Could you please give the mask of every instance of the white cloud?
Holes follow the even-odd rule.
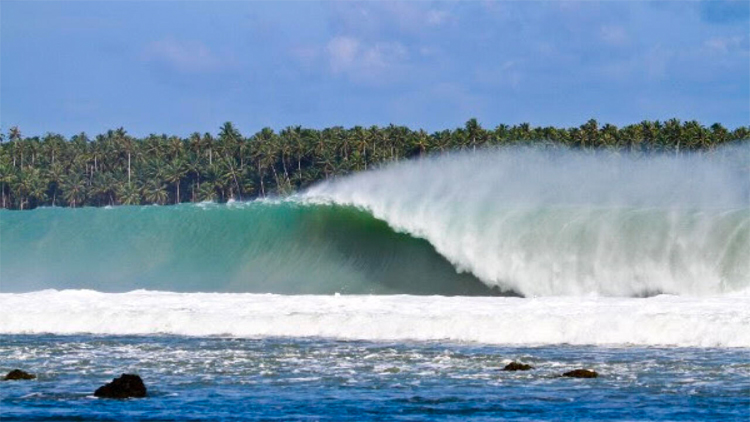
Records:
[[[476,82],[486,86],[490,86],[504,88],[519,88],[523,75],[521,69],[522,60],[506,60],[498,66],[491,67],[479,68],[474,72]]]
[[[380,36],[384,33],[396,33],[404,35],[426,34],[455,20],[456,16],[444,9],[432,7],[429,3],[425,2],[384,1],[382,2],[333,2],[332,9],[333,24],[338,31],[349,34],[353,34],[364,39],[372,39]]]
[[[447,11],[439,10],[433,10],[428,11],[426,15],[426,20],[428,24],[436,26],[441,25],[446,22],[450,15]]]
[[[734,50],[741,49],[743,42],[743,38],[740,36],[734,36],[732,37],[714,37],[707,40],[703,43],[704,47],[710,52],[715,53],[726,54]]]
[[[406,48],[402,44],[395,42],[391,43],[377,43],[365,51],[362,58],[362,64],[365,68],[373,70],[385,70],[389,67],[403,61],[408,55]]]
[[[328,44],[326,50],[329,56],[331,68],[334,73],[339,73],[350,69],[354,67],[360,50],[360,41],[353,37],[339,36],[332,39]]]
[[[222,68],[227,62],[227,60],[222,60],[205,45],[200,42],[196,42],[180,41],[172,39],[166,39],[149,43],[144,50],[144,55],[147,60],[162,63],[184,72],[209,72]]]
[[[393,79],[409,57],[408,49],[400,42],[377,42],[368,44],[356,38],[349,36],[337,36],[330,40],[326,47],[331,71],[335,74],[347,74],[353,81],[364,82],[385,82]]]

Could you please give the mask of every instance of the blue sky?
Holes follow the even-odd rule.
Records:
[[[21,1],[3,0],[0,4],[0,126],[3,131],[16,124],[26,136],[54,132],[69,135],[83,131],[92,134],[123,126],[132,134],[215,132],[224,121],[232,121],[247,135],[268,126],[278,130],[291,124],[312,127],[401,124],[430,131],[459,126],[474,116],[486,127],[526,122],[536,125],[578,126],[590,118],[621,125],[648,119],[696,119],[707,125],[718,121],[729,127],[750,124],[750,2],[744,0],[693,2],[574,2],[570,1],[458,2],[251,2]]]

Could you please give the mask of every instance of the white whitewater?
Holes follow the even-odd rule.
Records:
[[[545,298],[455,297],[392,295],[337,296],[212,293],[180,293],[141,291],[125,293],[102,293],[88,290],[46,291],[20,294],[0,294],[0,334],[81,333],[123,335],[171,334],[197,336],[222,335],[245,337],[285,336],[294,337],[324,337],[354,340],[401,341],[405,340],[475,342],[487,344],[529,345],[550,344],[712,347],[750,347],[750,305],[747,297],[735,296],[692,298],[664,295],[643,299],[634,298],[570,297]]]
[[[570,295],[645,296],[663,293],[706,296],[747,290],[750,283],[750,180],[747,169],[750,162],[750,149],[745,146],[710,155],[634,157],[527,149],[508,149],[456,154],[413,162],[407,162],[318,185],[302,195],[301,201],[352,205],[366,210],[395,229],[427,240],[460,271],[469,271],[488,285],[518,292],[528,297]]]

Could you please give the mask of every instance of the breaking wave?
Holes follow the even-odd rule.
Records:
[[[0,213],[0,291],[25,292],[47,289],[92,289],[105,292],[120,292],[141,289],[181,292],[237,292],[297,294],[392,294],[570,296],[649,296],[662,293],[704,296],[746,291],[750,285],[750,150],[745,146],[709,155],[635,157],[528,149],[486,150],[406,162],[317,185],[302,194],[281,200],[261,200],[245,203],[71,209],[55,208]]]

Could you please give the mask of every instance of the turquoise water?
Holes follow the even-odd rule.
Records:
[[[307,421],[416,420],[622,420],[747,421],[750,414],[750,349],[556,346],[530,347],[502,347],[436,342],[373,342],[288,338],[239,339],[235,338],[159,336],[109,336],[1,335],[2,370],[21,367],[37,374],[38,380],[23,382],[0,382],[0,406],[3,420],[124,420],[302,420]],[[114,400],[93,398],[94,389],[124,372],[141,374],[150,394],[146,399]],[[564,371],[589,366],[602,375],[596,379],[573,379],[556,377]],[[526,372],[506,372],[499,370],[512,359],[532,364],[537,369]]]

